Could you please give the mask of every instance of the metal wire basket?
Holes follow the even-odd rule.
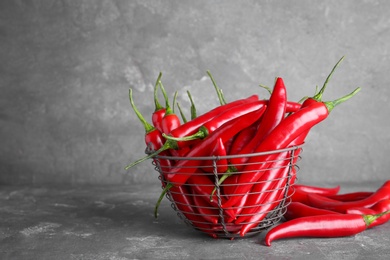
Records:
[[[172,169],[176,169],[176,174],[180,174],[180,169],[175,168],[177,163],[182,160],[197,160],[197,166],[191,173],[188,181],[180,186],[174,186],[167,191],[166,195],[180,219],[193,228],[215,238],[228,238],[245,237],[257,234],[268,228],[281,220],[290,201],[291,191],[289,192],[296,179],[296,173],[300,170],[297,164],[302,150],[302,145],[279,150],[241,155],[237,155],[202,157],[193,157],[159,156],[153,157],[153,164],[159,173],[159,178],[162,184],[162,188],[166,187],[168,183],[166,176]],[[251,183],[241,183],[234,181],[244,175],[253,174],[255,172],[247,170],[249,165],[251,169],[258,168],[261,174],[259,180]],[[260,160],[251,160],[251,164],[240,165],[221,165],[221,162],[229,162],[234,158],[249,158],[253,157]],[[240,202],[224,209],[223,204],[232,196],[238,196]],[[228,192],[234,191],[240,185],[248,185],[252,188],[248,192],[241,194]],[[226,176],[226,172],[219,172],[222,166],[241,170],[231,171]],[[163,160],[169,160],[176,163],[168,166],[159,163]],[[263,157],[272,158],[272,160],[262,161]],[[187,169],[183,170],[183,174],[189,174]],[[256,200],[256,204],[250,203]],[[243,233],[244,228],[248,229]]]

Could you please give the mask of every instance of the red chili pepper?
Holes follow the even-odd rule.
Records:
[[[199,166],[202,161],[191,158],[193,157],[198,157],[207,156],[210,151],[211,145],[215,144],[216,140],[221,137],[222,142],[226,142],[228,140],[236,134],[243,129],[247,127],[259,119],[264,111],[265,107],[261,109],[250,113],[249,113],[237,118],[222,126],[213,132],[207,137],[200,142],[193,146],[187,155],[187,159],[178,161],[175,166],[171,171],[167,172],[167,180],[174,185],[180,185],[184,184],[187,180]]]
[[[385,199],[390,199],[390,180],[388,180],[378,189],[370,196],[364,199],[359,200],[355,201],[349,201],[345,202],[333,200],[318,194],[308,194],[308,198],[311,206],[320,208],[327,209],[343,213],[347,210],[353,208],[366,207],[370,207],[379,201]]]
[[[214,172],[215,169],[217,173],[221,174],[225,173],[228,169],[228,162],[225,156],[227,155],[226,152],[222,139],[219,138],[216,143],[214,147],[213,146],[210,155],[215,159],[213,160],[204,160],[199,168],[205,172],[210,173]]]
[[[137,108],[134,103],[134,100],[132,96],[132,89],[129,89],[129,97],[130,103],[135,113],[143,125],[145,130],[145,134],[144,138],[147,149],[154,149],[152,150],[159,149],[164,144],[165,140],[160,131],[156,128],[146,121],[144,117]],[[166,159],[162,159],[160,160],[154,160],[162,167],[166,167],[171,165],[170,161]],[[165,153],[165,155],[169,155],[169,153]]]
[[[300,184],[295,184],[294,187],[295,190],[299,190],[306,193],[311,193],[320,194],[325,196],[329,196],[334,195],[338,193],[340,189],[340,187],[339,185],[334,187],[325,187],[315,186]]]
[[[286,113],[292,113],[297,111],[301,108],[301,104],[297,102],[289,101],[287,101],[286,106]]]
[[[265,236],[265,245],[270,246],[273,240],[298,237],[339,237],[352,236],[361,233],[369,227],[374,220],[389,212],[387,211],[377,215],[342,214],[334,214],[303,217],[287,221],[280,224],[271,229]]]
[[[300,202],[291,202],[287,207],[286,214],[285,212],[284,217],[286,220],[290,220],[303,217],[320,215],[335,214],[342,214],[340,213],[328,210],[316,208],[302,203]]]
[[[186,142],[194,140],[203,139],[224,124],[239,117],[243,115],[260,109],[264,107],[263,103],[259,101],[253,101],[255,102],[246,103],[239,105],[233,107],[221,113],[202,125],[197,132],[191,135],[182,137],[174,137],[170,135],[163,136],[167,139],[178,141],[182,141]]]
[[[286,109],[287,95],[285,86],[282,78],[277,78],[275,84],[274,88],[269,99],[267,108],[265,112],[259,125],[258,130],[256,134],[252,139],[239,153],[240,155],[252,153],[265,137],[281,122],[285,115]],[[231,158],[230,163],[236,167],[237,171],[241,171],[244,167],[249,158],[244,156]]]
[[[329,114],[335,106],[345,101],[357,93],[361,89],[359,88],[353,92],[341,98],[331,102],[317,102],[294,113],[284,119],[275,128],[261,143],[255,150],[256,153],[271,151],[285,148],[302,133],[310,129],[328,117]],[[225,208],[230,207],[239,201],[241,197],[247,193],[255,182],[260,178],[263,172],[262,169],[267,169],[275,156],[275,154],[269,154],[265,155],[251,157],[243,170],[246,174],[240,174],[239,183],[248,185],[237,185],[235,193],[238,196],[231,196],[227,203],[221,207]],[[270,162],[263,164],[259,164],[256,162]]]
[[[231,155],[235,155],[239,153],[242,149],[253,137],[257,131],[258,126],[258,122],[262,121],[260,119],[259,121],[244,129],[239,133],[234,138],[232,141],[231,148],[230,146],[229,153]]]
[[[370,214],[372,215],[377,214],[390,210],[390,199],[383,199],[385,200],[381,200],[376,203],[371,207],[367,208],[362,207],[358,208],[354,208],[348,209],[346,210],[346,214]],[[390,220],[390,214],[387,214],[380,217],[373,222],[369,227],[370,228],[380,225],[384,224]]]
[[[308,193],[304,192],[300,190],[295,190],[294,185],[295,187],[295,184],[291,186],[291,187],[288,191],[288,195],[291,199],[292,202],[299,202],[308,205],[310,204],[308,198]]]
[[[343,201],[345,202],[350,201],[355,201],[367,198],[373,194],[373,192],[369,191],[357,191],[359,192],[355,192],[340,194],[330,195],[326,195],[326,197],[334,200]]]
[[[166,111],[166,109],[159,103],[158,98],[157,92],[158,90],[159,84],[162,74],[160,73],[157,79],[154,89],[154,97],[155,109],[153,113],[152,114],[152,124],[161,132],[163,131],[161,123]]]

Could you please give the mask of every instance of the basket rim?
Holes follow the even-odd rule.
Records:
[[[303,144],[290,146],[286,148],[267,151],[254,153],[236,155],[216,156],[209,156],[189,157],[185,157],[187,156],[181,157],[177,156],[159,155],[153,156],[152,158],[166,159],[175,160],[213,160],[230,159],[235,158],[250,157],[261,156],[279,153],[286,152],[294,151],[303,147],[304,143],[301,143]],[[148,153],[148,151],[145,152]]]

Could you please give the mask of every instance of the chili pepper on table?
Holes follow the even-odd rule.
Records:
[[[243,129],[247,127],[256,121],[260,118],[264,111],[265,107],[255,111],[241,116],[236,119],[231,121],[217,129],[204,139],[200,142],[193,146],[187,155],[186,158],[177,162],[174,168],[170,169],[170,171],[166,172],[167,180],[174,185],[180,185],[184,184],[187,180],[194,172],[200,165],[201,161],[192,157],[198,157],[207,156],[210,151],[211,145],[215,144],[217,139],[221,138],[222,142],[226,142],[228,140],[236,134]]]
[[[321,195],[317,194],[309,194],[308,197],[310,205],[316,207],[320,208],[327,209],[339,212],[344,213],[349,209],[353,208],[366,207],[370,207],[379,201],[385,199],[390,199],[390,180],[388,180],[380,187],[370,196],[364,199],[359,200],[355,201],[347,201],[345,202],[333,200]]]
[[[340,213],[328,210],[316,208],[300,202],[296,202],[292,201],[287,205],[286,210],[287,208],[285,215],[284,213],[284,217],[286,220],[290,220],[303,217],[320,215],[335,214],[342,214]]]
[[[340,194],[330,195],[324,195],[328,198],[335,200],[347,202],[348,201],[355,201],[367,198],[373,194],[373,192],[369,191],[356,191],[358,192],[353,192]]]
[[[166,111],[166,109],[159,103],[158,96],[157,92],[159,87],[159,83],[162,76],[162,74],[160,73],[157,79],[154,89],[154,97],[155,109],[153,113],[152,114],[152,124],[161,132],[163,131],[161,123]]]
[[[330,112],[339,104],[347,100],[356,94],[361,88],[357,88],[355,91],[343,97],[333,101],[325,102],[317,102],[311,105],[301,109],[282,120],[275,128],[261,143],[256,149],[255,152],[257,153],[277,150],[285,148],[302,133],[311,129],[311,128],[327,118]],[[271,161],[276,156],[273,154],[267,154],[265,155],[251,157],[243,170],[247,174],[241,174],[235,192],[235,196],[230,197],[226,204],[222,205],[224,209],[235,205],[240,199],[244,195],[251,189],[253,185],[261,176],[263,172],[262,169],[268,169],[270,163],[262,164],[255,164],[260,161],[266,162]]]
[[[282,78],[277,78],[275,82],[274,88],[269,99],[267,108],[265,112],[259,125],[257,133],[247,145],[245,145],[243,149],[241,149],[239,153],[240,155],[252,153],[264,138],[281,122],[285,115],[287,98],[287,92]],[[248,161],[248,157],[241,156],[230,159],[230,163],[236,167],[237,171],[241,171],[244,167],[245,163]]]
[[[282,239],[298,237],[339,237],[352,236],[360,233],[367,229],[375,220],[384,215],[390,213],[390,211],[386,211],[380,214],[372,215],[348,214],[335,214],[311,216],[298,218],[284,222],[276,226],[269,230],[265,237],[265,245],[270,246],[272,242],[278,239]]]
[[[379,201],[372,206],[367,208],[365,207],[355,208],[351,208],[346,210],[346,214],[378,214],[378,213],[390,210],[390,199],[384,199]],[[390,219],[390,214],[387,214],[375,220],[369,227],[371,228],[376,226],[381,225],[389,221]]]

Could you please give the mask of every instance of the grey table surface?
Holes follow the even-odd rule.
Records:
[[[79,186],[75,187],[41,186],[0,186],[0,259],[181,259],[387,259],[390,252],[390,222],[354,236],[341,238],[296,238],[275,241],[270,248],[264,245],[263,240],[266,231],[251,237],[231,240],[227,239],[213,239],[189,227],[178,217],[166,198],[162,203],[159,210],[159,217],[155,219],[153,213],[155,203],[161,191],[157,183],[153,184],[118,186]],[[360,186],[343,184],[343,191],[366,190],[374,190],[380,186],[382,182],[374,182],[368,185],[362,184]]]

